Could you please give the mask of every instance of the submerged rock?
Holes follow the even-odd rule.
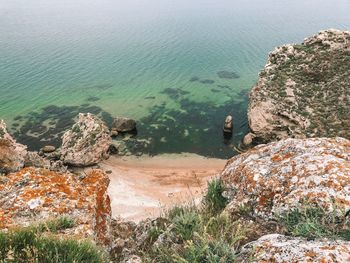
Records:
[[[27,147],[23,145],[16,142],[8,132],[4,121],[0,119],[0,173],[6,173],[18,171],[20,168],[24,167],[25,158],[27,154]]]
[[[350,256],[350,242],[338,240],[337,241],[317,240],[312,241],[301,238],[292,237],[276,234],[271,234],[262,237],[255,241],[249,243],[244,246],[239,256],[239,262],[251,262],[258,263],[273,262],[277,263],[294,262],[349,262]]]
[[[344,215],[350,210],[350,141],[342,138],[317,138],[313,139],[288,139],[266,145],[258,146],[229,160],[221,176],[226,189],[225,195],[230,199],[226,210],[233,213],[242,207],[249,207],[253,210],[254,216],[268,219],[296,208],[301,208],[305,205],[316,205],[321,207],[327,212],[335,211],[337,214]]]
[[[111,142],[110,134],[108,129],[104,122],[97,117],[90,113],[84,114],[80,113],[78,120],[72,127],[71,129],[64,133],[62,140],[61,155],[61,160],[66,164],[74,166],[87,166],[96,164],[109,156],[108,152]]]
[[[109,180],[107,176],[100,170],[92,170],[86,173],[86,177],[79,179],[77,176],[70,173],[58,173],[50,171],[46,169],[32,168],[25,168],[17,172],[8,175],[5,182],[0,185],[0,229],[4,229],[21,226],[27,226],[62,216],[66,216],[73,219],[75,223],[74,227],[59,231],[61,235],[74,236],[77,238],[91,238],[101,245],[111,246],[111,232],[110,228],[111,214],[110,200],[107,191]]]
[[[136,121],[132,119],[128,118],[118,117],[114,119],[112,126],[112,131],[123,132],[128,132],[132,131],[136,129]]]
[[[249,125],[252,132],[255,136],[253,140],[257,143],[266,143],[290,137],[296,138],[317,137],[333,137],[338,136],[350,139],[350,95],[349,91],[350,75],[350,31],[328,30],[306,39],[301,45],[286,45],[276,48],[269,56],[268,61],[264,69],[260,74],[258,82],[251,91],[248,112]]]

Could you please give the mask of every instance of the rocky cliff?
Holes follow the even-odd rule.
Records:
[[[230,201],[228,209],[238,209],[242,206],[248,206],[252,208],[255,216],[260,216],[264,218],[270,218],[274,216],[306,205],[315,204],[329,211],[337,210],[338,214],[346,214],[350,209],[350,141],[342,138],[315,138],[313,139],[288,139],[266,145],[261,145],[229,160],[221,176],[226,189],[226,195]]]
[[[286,45],[276,48],[269,56],[268,61],[264,69],[260,74],[258,82],[250,93],[250,102],[248,112],[249,125],[251,130],[250,136],[255,144],[268,142],[292,137],[296,138],[317,137],[329,137],[338,136],[350,138],[350,31],[326,30],[304,40],[303,44],[291,45]]]
[[[102,245],[109,246],[111,241],[110,223],[111,219],[111,210],[109,198],[107,192],[109,181],[108,177],[100,170],[93,170],[82,177],[69,173],[59,173],[41,168],[24,168],[19,171],[0,177],[0,229],[10,229],[14,227],[34,225],[48,220],[57,218],[61,216],[66,216],[74,220],[75,226],[60,233],[60,235],[71,236],[82,239],[86,238],[91,239]]]

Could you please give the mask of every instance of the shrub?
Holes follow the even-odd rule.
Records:
[[[143,254],[143,262],[150,263],[218,263],[235,262],[236,250],[239,246],[241,241],[246,238],[246,228],[238,221],[234,221],[228,214],[224,213],[213,215],[210,214],[205,206],[201,207],[190,206],[176,206],[168,212],[168,219],[172,222],[171,227],[166,230],[167,236],[167,242],[157,244],[153,246]]]
[[[215,179],[208,183],[208,188],[207,193],[204,198],[204,204],[208,210],[211,214],[215,214],[221,212],[226,206],[228,202],[227,198],[223,197],[222,194],[224,190],[224,188],[221,180],[219,179]]]

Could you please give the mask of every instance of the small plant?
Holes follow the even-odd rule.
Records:
[[[75,225],[74,219],[71,218],[66,216],[63,216],[56,219],[44,222],[39,224],[38,229],[42,232],[46,231],[53,232],[57,232],[61,230],[68,229],[74,227]]]
[[[199,230],[200,230],[201,221],[200,217],[196,211],[185,211],[185,212],[178,215],[173,218],[172,220],[176,234],[183,240],[188,240],[192,238],[194,233]]]
[[[174,255],[175,262],[182,263],[200,263],[204,262],[211,263],[229,263],[234,262],[235,258],[236,258],[235,251],[229,244],[221,240],[217,240],[213,239],[206,235],[202,236],[197,235],[194,239],[187,241],[185,245],[185,249],[182,254],[178,254]]]
[[[221,180],[219,179],[215,179],[208,183],[208,188],[207,193],[204,198],[204,204],[208,210],[211,214],[215,214],[221,212],[226,206],[228,202],[227,198],[223,197],[222,194],[224,192],[224,188]]]
[[[322,238],[326,237],[331,239],[342,238],[350,241],[350,233],[349,222],[347,222],[345,217],[340,216],[335,213],[330,213],[326,211],[320,207],[316,206],[307,206],[303,208],[298,208],[291,211],[280,216],[279,220],[281,223],[291,235],[304,237],[309,239]]]

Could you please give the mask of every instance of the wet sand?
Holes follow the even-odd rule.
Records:
[[[112,172],[109,174],[110,180],[109,193],[111,200],[112,211],[113,217],[119,217],[128,220],[132,220],[137,222],[145,218],[158,216],[165,212],[167,208],[179,203],[188,202],[200,202],[202,195],[205,190],[208,180],[217,175],[225,166],[227,160],[206,158],[197,155],[189,154],[182,154],[180,155],[171,154],[152,157],[121,157],[113,156],[99,165],[103,170]]]

